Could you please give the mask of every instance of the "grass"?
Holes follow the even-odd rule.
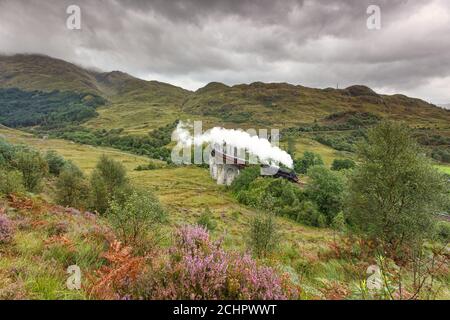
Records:
[[[440,171],[449,175],[450,175],[450,165],[436,165],[436,168]]]

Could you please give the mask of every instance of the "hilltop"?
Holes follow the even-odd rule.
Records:
[[[282,128],[291,127],[320,120],[331,114],[346,111],[369,112],[374,114],[404,120],[416,125],[447,125],[450,121],[450,113],[422,100],[400,95],[382,95],[363,85],[351,86],[345,89],[318,89],[284,83],[265,83],[259,82],[230,86],[217,82],[212,82],[194,92],[189,91],[163,82],[142,80],[120,71],[104,72],[92,71],[62,60],[40,55],[15,55],[13,56],[0,56],[0,88],[18,88],[25,91],[32,91],[36,90],[48,92],[56,90],[96,95],[106,99],[107,103],[97,108],[98,115],[87,122],[87,126],[93,128],[121,128],[130,133],[142,133],[172,122],[176,119],[202,119],[206,126],[221,125],[229,127],[275,127]]]

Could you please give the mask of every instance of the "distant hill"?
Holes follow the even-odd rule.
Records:
[[[96,95],[106,99],[106,103],[96,109],[97,116],[88,121],[85,125],[97,128],[124,128],[124,132],[137,133],[144,133],[178,119],[203,119],[206,126],[219,125],[234,127],[276,127],[283,128],[316,121],[320,121],[330,114],[346,111],[368,112],[381,116],[404,120],[413,124],[431,126],[448,125],[450,121],[450,113],[422,100],[400,95],[382,95],[363,85],[351,86],[345,89],[318,89],[284,83],[265,83],[259,82],[230,86],[217,82],[213,82],[193,92],[165,83],[138,79],[120,71],[102,72],[88,70],[68,62],[41,55],[16,55],[12,56],[0,56],[0,88],[18,88],[24,91],[38,90],[48,92],[56,90]]]
[[[450,109],[450,103],[448,104],[444,104],[438,105],[441,107],[446,109]]]
[[[54,90],[67,91],[73,91],[85,93],[91,93],[106,96],[122,95],[126,94],[133,95],[141,95],[145,96],[151,93],[153,96],[160,97],[174,94],[178,95],[190,92],[172,85],[155,81],[147,81],[135,78],[125,73],[118,71],[107,72],[103,73],[85,69],[74,64],[61,60],[42,55],[20,55],[10,56],[0,56],[0,87],[5,88],[10,88],[14,87],[28,91],[33,90],[50,91]]]

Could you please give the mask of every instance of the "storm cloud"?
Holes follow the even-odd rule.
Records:
[[[256,81],[273,82],[286,82],[315,87],[343,87],[353,84],[365,84],[382,93],[403,93],[437,103],[450,103],[450,2],[446,0],[369,0],[338,0],[334,1],[316,0],[251,1],[245,0],[203,0],[146,1],[130,0],[71,1],[62,0],[0,0],[0,51],[7,54],[20,53],[41,53],[73,62],[83,66],[107,71],[120,70],[141,78],[163,81],[194,90],[212,81],[224,82],[229,85]],[[371,3],[381,8],[381,30],[369,30],[365,24],[369,15],[365,12]],[[81,30],[69,30],[66,26],[68,5],[78,5],[81,9]]]

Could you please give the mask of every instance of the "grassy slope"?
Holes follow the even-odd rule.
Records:
[[[43,151],[53,149],[78,165],[87,173],[92,170],[101,154],[105,153],[120,161],[124,164],[133,183],[151,189],[156,193],[170,214],[169,230],[180,224],[195,223],[206,206],[210,208],[217,223],[217,227],[213,234],[215,238],[223,238],[225,247],[231,249],[242,251],[246,250],[246,243],[250,221],[256,212],[239,204],[223,186],[218,186],[209,176],[208,170],[195,167],[183,167],[162,169],[147,171],[132,171],[136,166],[147,162],[144,158],[106,148],[96,148],[88,146],[75,144],[67,141],[50,139],[46,140],[39,139],[21,131],[0,127],[0,135],[14,143],[25,143]],[[307,293],[313,295],[320,294],[314,289],[316,276],[326,276],[347,283],[356,283],[355,274],[344,271],[345,267],[335,260],[331,265],[319,260],[319,252],[326,251],[333,238],[333,231],[326,229],[320,229],[301,225],[280,216],[277,220],[280,232],[283,240],[280,249],[268,263],[284,268],[288,267],[292,268],[302,261],[310,261],[309,268],[314,271],[309,278],[303,280],[305,286],[312,289]],[[18,235],[25,238],[18,241],[24,245],[32,238],[39,243],[45,240],[46,234],[31,234]],[[13,257],[7,264],[23,258]],[[42,264],[35,267],[45,269]],[[334,270],[330,273],[330,267]],[[55,278],[60,279],[58,274]]]
[[[43,151],[51,149],[56,151],[79,166],[87,173],[92,170],[101,154],[107,154],[124,164],[133,183],[154,190],[171,214],[172,220],[175,224],[189,222],[194,222],[206,206],[213,211],[218,221],[220,232],[225,232],[229,235],[228,244],[244,250],[243,240],[247,231],[242,227],[248,224],[250,218],[255,212],[241,205],[235,201],[225,187],[219,186],[210,178],[208,170],[196,167],[186,167],[170,168],[146,171],[133,171],[137,165],[147,163],[145,158],[107,148],[97,148],[89,146],[76,144],[67,141],[54,139],[43,140],[17,130],[0,127],[0,135],[13,143],[25,143]],[[280,229],[291,242],[299,242],[308,247],[317,249],[316,244],[322,240],[330,239],[331,232],[327,230],[312,228],[300,225],[280,217],[279,222],[282,226]]]

